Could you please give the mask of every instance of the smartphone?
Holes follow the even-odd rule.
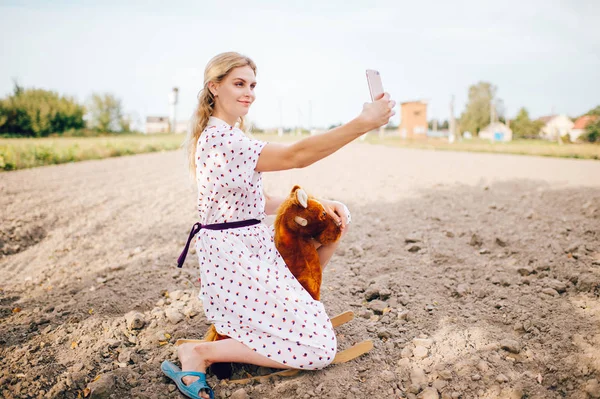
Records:
[[[384,93],[381,78],[379,71],[375,70],[368,69],[366,72],[367,80],[369,87],[371,98],[373,102],[380,97]]]

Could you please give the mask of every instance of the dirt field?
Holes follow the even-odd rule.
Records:
[[[245,398],[600,398],[600,161],[591,161],[403,149],[356,143],[303,170],[263,174],[267,192],[283,196],[297,183],[316,196],[344,201],[352,212],[353,224],[325,271],[321,297],[331,317],[345,310],[354,310],[356,319],[338,328],[339,350],[365,339],[374,341],[374,350],[355,360],[293,377],[240,386],[226,385],[209,375],[218,397]],[[208,326],[197,296],[197,256],[190,253],[182,270],[174,266],[195,218],[195,192],[186,177],[184,153],[176,151],[59,165],[0,174],[0,395],[7,398],[177,398],[182,397],[158,367],[164,359],[176,360],[175,339],[202,337]]]

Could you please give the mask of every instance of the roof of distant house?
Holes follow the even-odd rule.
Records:
[[[594,122],[595,121],[599,118],[600,118],[599,116],[591,115],[584,115],[577,119],[575,122],[573,129],[585,129],[589,124]]]
[[[502,129],[502,128],[510,130],[510,128],[505,124],[501,122],[495,122],[488,125],[484,128],[481,130],[486,131],[488,131],[496,129]]]
[[[546,116],[542,116],[537,119],[538,120],[543,121],[541,122],[547,123],[559,115],[548,115]]]
[[[169,118],[166,116],[147,116],[146,118],[146,122],[149,123],[163,122],[167,121],[168,123]]]

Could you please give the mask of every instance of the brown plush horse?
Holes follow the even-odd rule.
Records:
[[[341,229],[334,220],[324,209],[319,201],[305,192],[300,186],[295,185],[287,199],[278,208],[277,215],[274,223],[275,231],[274,237],[275,245],[291,272],[315,300],[320,300],[320,288],[322,280],[322,269],[317,251],[312,241],[313,239],[321,244],[329,244],[337,241],[341,235]]]
[[[292,189],[289,196],[278,208],[274,224],[275,229],[274,238],[276,248],[293,275],[315,300],[320,300],[320,288],[322,280],[322,270],[317,251],[312,241],[312,238],[321,244],[327,244],[337,241],[341,235],[341,229],[330,215],[326,213],[321,203],[312,196],[308,195],[299,185],[295,185]],[[211,371],[220,379],[231,377],[231,363],[216,363],[211,366]],[[212,324],[204,337],[204,341],[214,341],[229,338],[218,333]]]

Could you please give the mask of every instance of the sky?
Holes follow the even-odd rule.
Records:
[[[454,96],[456,117],[465,109],[469,86],[483,80],[494,84],[510,119],[524,106],[533,118],[559,112],[575,117],[600,104],[600,6],[599,0],[545,1],[373,1],[198,1],[20,1],[0,0],[0,97],[11,94],[15,78],[21,86],[54,90],[84,103],[92,93],[112,93],[122,100],[124,112],[132,114],[142,128],[146,117],[169,115],[168,94],[174,86],[179,88],[177,120],[188,120],[195,108],[207,61],[221,52],[236,51],[252,58],[257,65],[256,99],[247,117],[256,127],[325,127],[354,119],[370,99],[364,70],[379,69],[385,89],[395,101],[428,100],[428,119],[448,119],[450,99]],[[399,124],[399,108],[391,122]]]

